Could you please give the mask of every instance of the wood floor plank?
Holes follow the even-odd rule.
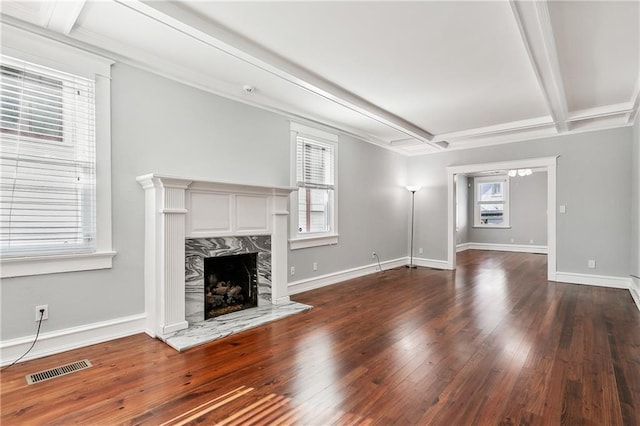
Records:
[[[292,296],[294,300],[314,306],[312,310],[179,353],[159,341],[141,334],[15,365],[1,374],[0,422],[4,425],[43,424],[166,424],[345,425],[349,424],[520,425],[576,424],[597,425],[640,425],[640,315],[627,290],[557,283],[546,281],[546,255],[468,250],[459,254],[456,272],[423,268],[413,269],[399,268]],[[23,375],[85,358],[91,361],[94,367],[35,385],[27,385]]]

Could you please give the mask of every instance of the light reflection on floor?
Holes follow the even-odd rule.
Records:
[[[429,345],[434,339],[429,339],[429,334],[431,330],[424,328],[413,322],[409,322],[401,325],[394,330],[394,333],[398,339],[394,345],[394,349],[393,353],[399,365],[403,365],[409,363],[416,358],[416,354],[423,354],[430,349]]]
[[[523,365],[530,350],[530,343],[525,338],[527,330],[522,330],[515,316],[511,322],[504,318],[509,312],[509,280],[513,280],[504,269],[504,262],[494,256],[485,259],[481,259],[478,263],[461,267],[458,272],[461,278],[460,282],[465,282],[464,278],[470,275],[476,276],[471,296],[474,301],[472,305],[474,312],[473,319],[478,327],[487,330],[495,330],[500,327],[500,339],[499,343],[502,348],[500,356],[505,365]],[[465,287],[459,286],[455,289],[461,293],[455,298],[467,297],[463,291]]]
[[[510,294],[508,283],[512,279],[505,270],[502,262],[495,258],[491,258],[483,261],[479,264],[478,279],[481,285],[474,285],[474,298],[476,298],[479,311],[476,317],[481,323],[483,327],[500,327],[500,345],[502,349],[500,356],[504,365],[518,368],[524,364],[531,349],[531,344],[525,337],[528,333],[520,327],[528,327],[528,325],[519,323],[516,315],[509,321],[508,313],[510,304],[508,299]]]
[[[323,395],[319,398],[313,398],[318,402],[313,411],[314,415],[320,416],[324,413],[329,413],[339,408],[343,400],[342,389],[335,385],[341,382],[338,373],[338,366],[334,364],[338,358],[334,354],[334,342],[330,334],[322,330],[318,330],[311,335],[300,341],[296,347],[296,375],[293,381],[293,399],[303,403],[308,400],[310,395]],[[317,422],[321,418],[315,417],[307,420]]]

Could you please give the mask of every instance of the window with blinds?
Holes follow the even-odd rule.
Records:
[[[17,257],[94,252],[96,243],[96,210],[95,106],[94,81],[2,55],[0,63],[0,250],[3,257]]]
[[[298,234],[323,233],[330,232],[331,228],[334,191],[334,146],[297,135],[296,141],[297,163],[298,209]]]
[[[474,227],[509,227],[509,176],[498,176],[476,177],[474,180],[475,187],[474,192]]]

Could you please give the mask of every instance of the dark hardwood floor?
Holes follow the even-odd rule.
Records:
[[[640,425],[640,315],[627,290],[546,282],[546,256],[506,252],[466,251],[459,255],[457,272],[400,268],[293,296],[294,300],[315,306],[312,310],[181,353],[145,335],[137,335],[16,365],[1,374],[1,424],[271,424],[327,425],[334,424],[424,425],[549,424]],[[94,367],[29,387],[23,375],[88,357]]]

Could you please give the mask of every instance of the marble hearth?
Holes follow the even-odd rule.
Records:
[[[294,303],[289,300],[287,281],[287,198],[294,188],[245,185],[149,174],[136,178],[145,191],[145,304],[147,319],[146,334],[160,338],[175,348],[181,350],[289,315],[307,310],[310,306]],[[258,253],[258,306],[204,321],[203,290],[204,258],[220,256],[232,253]]]

